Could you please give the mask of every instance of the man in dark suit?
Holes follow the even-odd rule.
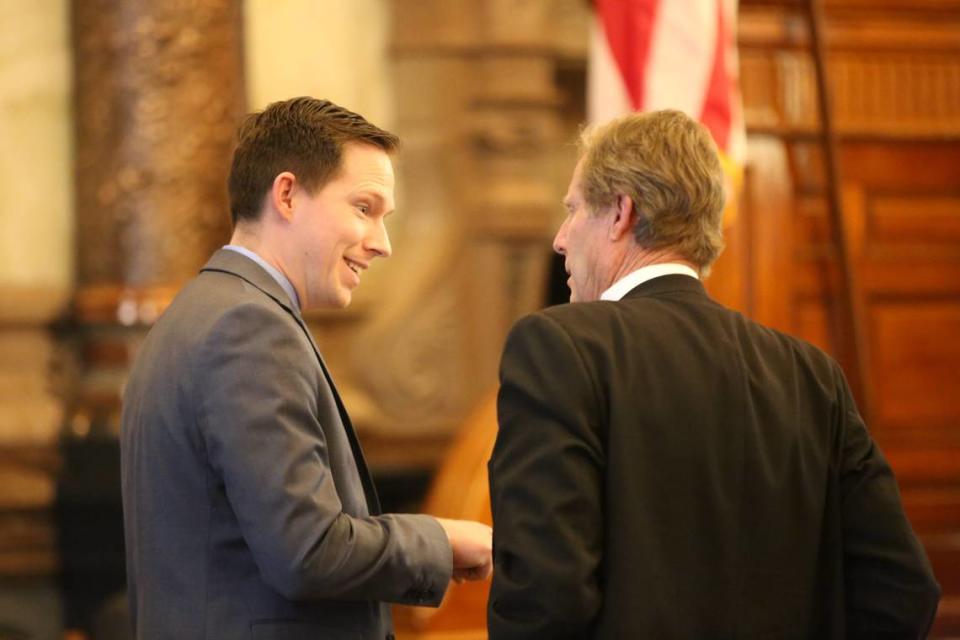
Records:
[[[891,468],[865,429],[838,364],[811,345],[759,325],[708,298],[700,281],[722,249],[723,175],[707,130],[677,111],[626,116],[584,136],[581,156],[564,202],[568,212],[553,245],[565,258],[573,304],[556,306],[520,319],[508,337],[502,361],[498,437],[489,467],[494,527],[494,576],[488,611],[490,638],[918,638],[927,634],[940,594],[927,559],[904,514]]]
[[[130,601],[137,637],[143,640],[392,638],[388,602],[437,606],[450,580],[484,578],[490,570],[490,529],[484,525],[422,516],[381,514],[376,493],[350,421],[328,371],[300,313],[303,309],[346,306],[371,261],[392,252],[383,220],[394,209],[394,178],[390,155],[399,141],[359,116],[327,101],[298,97],[249,116],[240,131],[229,180],[234,235],[175,299],[145,340],[126,386],[121,440],[123,497]]]

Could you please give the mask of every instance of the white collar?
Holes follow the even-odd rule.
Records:
[[[676,274],[689,276],[699,280],[699,276],[693,269],[686,265],[678,263],[661,263],[642,267],[621,278],[601,294],[600,299],[607,301],[619,301],[630,291],[639,285],[649,280],[662,276]]]

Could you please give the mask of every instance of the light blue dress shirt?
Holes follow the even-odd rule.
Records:
[[[298,312],[300,311],[300,304],[298,296],[292,284],[285,275],[254,252],[244,247],[236,245],[224,245],[223,249],[234,251],[243,255],[249,258],[255,262],[271,275],[287,294]]]

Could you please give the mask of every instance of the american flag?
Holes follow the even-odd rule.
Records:
[[[588,117],[592,123],[600,123],[632,111],[648,111],[668,108],[681,110],[706,125],[717,144],[728,180],[728,202],[727,221],[731,221],[736,199],[733,195],[739,187],[746,150],[746,140],[741,97],[739,90],[736,39],[737,0],[595,0],[588,74]]]

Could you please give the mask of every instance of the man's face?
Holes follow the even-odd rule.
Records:
[[[394,210],[394,175],[391,161],[386,152],[372,145],[349,142],[344,146],[340,171],[316,193],[311,195],[301,188],[294,200],[294,214],[291,227],[292,251],[288,262],[291,266],[289,276],[297,290],[302,308],[345,307],[350,303],[353,291],[360,283],[361,275],[375,257],[388,257],[392,251],[383,219]]]
[[[591,214],[588,210],[582,194],[581,179],[583,160],[576,165],[566,196],[563,202],[568,214],[556,235],[553,244],[554,250],[565,257],[565,267],[569,277],[567,283],[571,291],[570,302],[595,301],[612,283],[611,254],[614,248],[609,239],[609,219],[612,213],[608,211],[602,211]]]

